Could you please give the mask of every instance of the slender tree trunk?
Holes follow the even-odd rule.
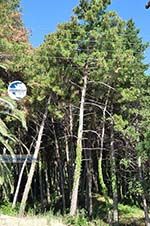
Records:
[[[139,178],[143,191],[142,197],[143,203],[144,212],[145,218],[145,222],[146,226],[150,226],[150,219],[149,215],[148,210],[147,202],[144,189],[143,186],[143,182],[144,178],[143,180],[142,169],[141,156],[139,156],[138,159],[138,164]]]
[[[69,125],[70,141],[69,154],[70,158],[69,165],[70,181],[69,184],[70,182],[70,199],[71,197],[71,191],[73,183],[73,179],[74,167],[74,161],[75,157],[74,150],[73,133],[73,115],[72,106],[70,102],[69,107]]]
[[[65,140],[65,145],[66,159],[68,165],[70,160],[69,153],[69,147],[67,135],[66,131],[64,132]]]
[[[92,165],[91,150],[87,151],[89,152],[88,154],[86,149],[85,151],[86,165],[86,197],[87,195],[86,200],[86,208],[88,212],[89,217],[91,218],[92,216],[93,211],[92,196]]]
[[[83,129],[84,111],[85,98],[87,86],[88,75],[87,74],[87,69],[85,68],[84,76],[83,80],[83,85],[81,97],[80,109],[79,118],[78,136],[77,137],[76,155],[75,167],[74,178],[72,194],[71,200],[70,215],[72,215],[72,216],[76,214],[77,206],[78,195],[79,185],[81,171],[82,157],[82,145]]]
[[[64,179],[64,172],[61,160],[61,156],[60,153],[58,140],[56,134],[54,123],[54,119],[52,117],[53,130],[55,142],[56,151],[56,155],[58,163],[58,165],[60,176],[60,183],[62,198],[63,209],[63,213],[65,213],[66,204],[65,201],[65,193],[64,182],[65,184]]]
[[[102,163],[104,147],[105,130],[106,118],[106,113],[108,102],[109,95],[110,91],[110,90],[109,88],[103,111],[102,123],[102,127],[100,143],[100,148],[101,148],[100,150],[98,162],[98,171],[99,183],[101,187],[103,196],[104,196],[105,200],[107,206],[108,218],[109,225],[111,225],[111,217],[110,208],[110,204],[108,196],[108,191],[103,178]]]
[[[97,178],[97,174],[96,176],[93,172],[92,179],[95,189],[94,189],[97,194],[99,192],[98,183],[99,183]],[[94,160],[93,159],[93,161],[94,161]]]
[[[19,213],[20,216],[23,216],[24,214],[25,209],[26,205],[26,202],[28,198],[29,192],[31,188],[32,181],[35,170],[36,165],[36,161],[35,160],[39,157],[38,156],[40,150],[42,138],[45,125],[45,122],[47,118],[48,111],[48,107],[50,103],[50,99],[52,98],[49,97],[47,102],[45,112],[43,116],[42,122],[40,128],[37,140],[34,153],[33,156],[33,160],[35,161],[33,161],[32,161],[28,177],[25,187],[23,195],[21,202]]]
[[[72,160],[70,160],[69,149],[69,145],[68,140],[67,133],[68,132],[64,131],[65,139],[65,145],[66,157],[67,171],[68,177],[69,191],[69,195],[71,193],[72,179],[71,163],[70,161]]]
[[[38,161],[39,165],[38,163],[39,173],[39,180],[40,188],[39,186],[40,191],[40,195],[41,207],[42,211],[44,211],[44,200],[43,189],[43,185],[42,170],[42,158],[40,152],[39,154],[39,163]]]
[[[110,151],[111,151],[110,155],[112,156],[110,156],[111,160],[110,158],[111,164],[111,177],[112,189],[113,201],[112,218],[112,225],[115,226],[119,226],[119,221],[118,204],[118,198],[117,185],[116,168],[115,150],[114,147],[114,127],[113,129],[114,125],[113,120],[111,120],[110,137]]]
[[[13,200],[12,208],[15,208],[17,200],[17,199],[19,192],[20,187],[23,174],[27,161],[27,158],[26,158],[23,164],[20,172],[18,181],[17,186],[15,192],[15,194]]]
[[[50,191],[50,185],[48,175],[48,167],[46,162],[46,166],[47,166],[45,169],[45,174],[46,186],[47,198],[47,202],[49,205],[51,200]]]
[[[72,106],[70,102],[69,107],[69,121],[70,127],[69,127],[71,138],[73,135],[73,119]]]

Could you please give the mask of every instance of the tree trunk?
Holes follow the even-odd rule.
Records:
[[[69,131],[70,137],[69,154],[70,158],[69,165],[70,181],[69,184],[70,182],[70,199],[71,197],[71,191],[73,183],[73,179],[74,167],[74,161],[75,157],[74,148],[73,133],[73,123],[74,125],[73,119],[73,115],[72,106],[70,102],[69,107]]]
[[[105,199],[106,205],[107,207],[108,221],[111,226],[111,218],[110,214],[111,216],[110,209],[110,204],[108,196],[108,191],[103,178],[102,165],[103,154],[105,133],[106,116],[106,112],[107,108],[109,95],[110,91],[110,90],[109,88],[107,95],[106,102],[105,100],[105,105],[103,111],[102,123],[102,127],[100,143],[100,149],[101,147],[98,160],[98,173],[99,183],[101,187],[102,193]]]
[[[86,149],[85,151],[86,171],[86,208],[88,212],[88,215],[91,219],[93,212],[92,196],[92,165],[91,150],[88,151],[88,154]]]
[[[145,222],[146,226],[150,226],[150,219],[149,215],[148,210],[147,202],[144,189],[143,186],[143,179],[144,181],[142,173],[142,167],[141,158],[139,155],[138,160],[138,164],[139,178],[143,191],[141,192],[143,192],[142,195],[143,205],[145,218]]]
[[[56,156],[58,164],[59,171],[60,175],[60,185],[61,189],[62,201],[63,209],[63,213],[65,213],[66,204],[65,203],[65,196],[64,181],[64,172],[61,160],[61,156],[60,153],[58,140],[56,134],[54,123],[54,119],[52,118],[53,131],[54,135],[55,144],[56,152]]]
[[[114,125],[113,121],[111,118],[110,139],[110,148],[111,154],[110,152],[111,157],[110,155],[111,167],[111,177],[112,189],[113,201],[112,218],[112,225],[115,226],[119,226],[119,221],[118,204],[118,198],[117,185],[116,168],[115,150],[114,147],[114,127],[113,129]]]
[[[86,67],[85,69],[83,81],[83,85],[81,97],[80,109],[79,118],[78,134],[77,139],[76,154],[75,169],[74,174],[74,178],[72,194],[71,200],[70,215],[72,216],[76,214],[77,207],[78,193],[80,177],[81,172],[82,156],[82,145],[83,129],[84,111],[85,98],[87,86],[87,76],[88,78]]]
[[[25,187],[23,195],[21,202],[19,213],[20,216],[23,216],[24,214],[25,209],[26,205],[26,202],[28,198],[29,192],[31,188],[32,181],[35,170],[36,165],[36,161],[35,160],[39,157],[38,156],[40,150],[42,138],[45,125],[45,122],[47,118],[48,111],[48,107],[50,103],[50,99],[51,99],[49,96],[47,103],[44,115],[43,116],[42,122],[40,128],[36,144],[35,149],[33,156],[33,161],[32,161],[28,177]]]
[[[69,152],[69,144],[67,135],[67,131],[64,131],[65,140],[65,144],[66,158],[67,172],[68,176],[67,174],[68,179],[69,189],[69,195],[71,192],[72,181],[72,177],[71,162]]]
[[[39,163],[38,161],[39,165],[38,163],[39,175],[39,182],[40,188],[39,186],[40,191],[40,195],[41,207],[42,211],[44,211],[44,198],[43,189],[43,185],[42,170],[42,157],[40,153],[39,154]]]
[[[15,194],[13,200],[12,208],[15,208],[17,200],[17,199],[19,192],[20,187],[23,174],[27,161],[28,155],[23,164],[20,172],[18,181],[17,186],[15,192]]]
[[[47,200],[47,204],[49,205],[51,200],[50,191],[50,185],[48,175],[48,165],[46,162],[45,175],[46,186]]]

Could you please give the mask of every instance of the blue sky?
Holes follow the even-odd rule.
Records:
[[[56,30],[57,25],[62,22],[64,22],[68,20],[72,14],[72,9],[78,4],[79,0],[21,0],[21,4],[23,16],[23,20],[27,28],[31,30],[32,34],[30,38],[32,45],[36,47],[40,45],[43,41],[45,35]],[[144,41],[150,41],[150,28],[149,24],[150,20],[150,10],[145,10],[145,5],[148,0],[112,0],[112,3],[109,9],[114,10],[119,14],[119,16],[125,20],[132,18],[135,22],[136,26],[141,30],[140,35]],[[150,49],[146,54],[146,61],[150,61]]]
[[[72,14],[72,10],[74,7],[78,2],[78,0],[22,0],[21,3],[23,14],[23,19],[26,26],[32,31],[32,35],[30,39],[30,40],[33,45],[33,46],[37,46],[42,43],[43,40],[45,35],[56,30],[57,25],[62,22],[64,22],[68,20]]]

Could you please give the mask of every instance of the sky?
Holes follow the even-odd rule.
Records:
[[[70,16],[73,15],[72,11],[74,7],[78,4],[79,0],[21,0],[22,15],[25,26],[31,31],[30,41],[34,47],[39,46],[43,41],[45,35],[50,33],[56,31],[57,26],[58,24],[69,20]],[[150,20],[150,9],[148,10],[145,9],[145,5],[149,0],[112,0],[112,4],[110,5],[108,9],[116,11],[122,19],[127,20],[132,18],[136,25],[136,27],[140,29],[140,35],[144,41],[150,41],[150,28],[149,24]],[[150,62],[150,48],[145,54],[146,62]]]

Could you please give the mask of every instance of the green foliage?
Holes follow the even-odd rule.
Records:
[[[22,125],[22,127],[26,130],[27,130],[26,117],[25,112],[22,110],[14,109],[13,112],[12,116],[17,119],[19,120],[17,121],[20,121]]]
[[[143,190],[142,186],[140,182],[136,180],[133,180],[129,182],[129,192],[132,194],[137,195],[135,196],[142,195],[143,194]]]
[[[0,52],[6,56],[0,63],[0,91],[7,104],[0,104],[0,138],[1,148],[5,147],[12,155],[16,152],[19,145],[18,136],[31,148],[32,153],[37,135],[42,113],[45,107],[45,102],[48,96],[51,96],[51,102],[48,108],[48,122],[45,126],[42,147],[41,164],[48,167],[42,167],[36,175],[41,175],[43,184],[43,190],[44,202],[47,198],[46,196],[49,188],[51,195],[51,204],[53,208],[62,194],[62,183],[64,183],[65,195],[70,192],[72,185],[69,177],[74,168],[74,164],[78,165],[77,176],[84,175],[81,179],[81,189],[83,193],[87,192],[86,181],[88,161],[81,164],[81,145],[77,145],[77,150],[80,154],[74,163],[78,122],[78,109],[80,102],[81,87],[83,83],[83,74],[87,65],[88,79],[86,101],[94,104],[90,106],[85,106],[84,128],[97,132],[97,137],[86,135],[83,140],[84,148],[99,147],[103,124],[104,124],[104,140],[103,149],[110,150],[110,115],[113,115],[114,125],[114,140],[117,176],[117,190],[122,192],[120,199],[132,197],[134,202],[140,202],[144,189],[149,192],[139,181],[135,170],[137,166],[136,160],[139,155],[142,159],[144,184],[149,184],[149,172],[147,167],[150,156],[149,148],[150,144],[150,110],[150,79],[145,77],[145,71],[148,67],[143,62],[146,45],[139,36],[139,31],[132,20],[125,22],[114,12],[106,10],[110,0],[80,0],[78,5],[74,10],[74,15],[68,22],[58,25],[56,32],[47,35],[43,44],[38,49],[32,49],[27,40],[27,34],[21,20],[18,0],[12,1],[0,0]],[[110,157],[110,152],[104,152],[102,164],[98,165],[99,152],[92,151],[91,156],[93,179],[92,190],[112,194],[111,185],[116,186],[116,180],[112,175]],[[28,84],[28,96],[22,104],[11,101],[6,97],[6,84],[17,75]],[[9,165],[0,163],[0,187],[2,191],[2,197],[5,201],[14,191],[14,182],[18,177],[18,170]],[[84,210],[73,217],[66,216],[67,225],[73,225],[106,225],[99,218],[90,223]],[[121,217],[134,218],[136,214],[141,218],[141,210],[134,207],[119,205]],[[107,198],[112,203],[108,196],[96,206],[94,215],[106,219],[108,208]],[[35,180],[34,209],[29,208],[29,212],[41,211],[41,205],[39,201],[39,177]],[[51,122],[51,116],[57,124],[56,131],[60,153],[59,157],[55,145]],[[98,183],[97,174],[98,166],[100,170],[99,178],[103,186],[95,188]],[[8,215],[10,211],[10,203],[1,207]],[[50,171],[47,182],[44,176],[46,168]],[[72,112],[72,122],[71,122],[69,109],[70,105]],[[28,134],[27,129],[26,114],[28,114]],[[63,172],[58,171],[61,163]],[[20,134],[16,129],[20,125]],[[107,111],[103,116],[105,106]]]
[[[103,13],[103,12],[110,3],[110,0],[89,0],[91,1],[84,0],[80,0],[79,4],[74,10],[75,14],[77,15],[79,19],[92,22],[96,22],[98,17],[99,17],[99,15]]]
[[[7,100],[7,98],[1,98],[1,103],[3,108],[6,108],[6,112],[4,111],[0,112],[0,115],[2,112],[5,117],[5,119],[4,120],[0,119],[0,143],[2,143],[11,154],[13,157],[14,153],[13,148],[15,143],[17,140],[17,138],[12,134],[11,129],[9,129],[6,125],[10,120],[11,122],[13,117],[14,118],[21,122],[23,129],[24,127],[27,131],[26,118],[25,113],[21,110],[19,110],[15,107],[17,107],[16,103],[13,103],[15,102],[11,100]],[[10,145],[10,140],[13,143],[11,144]],[[13,144],[13,147],[10,146]],[[9,112],[10,109],[10,114]]]
[[[137,207],[136,206],[132,206],[119,204],[119,208],[121,220],[121,222],[125,224],[126,223],[132,222],[130,221],[133,220],[133,219],[138,222],[140,222],[140,219],[144,218],[143,217],[143,211]]]
[[[19,6],[20,4],[20,0],[12,0],[8,1],[1,1],[0,4],[0,38],[1,36],[0,43],[0,48],[1,62],[0,63],[3,69],[6,67],[11,70],[19,71],[23,64],[24,66],[25,59],[30,54],[28,54],[31,49],[31,48],[27,42],[27,32],[23,25],[21,18],[20,10]]]
[[[148,131],[146,132],[144,132],[146,133],[142,135],[144,135],[142,140],[139,142],[138,143],[136,147],[136,149],[138,153],[138,155],[142,157],[142,162],[146,161],[148,160],[149,162],[150,156],[150,148],[149,150],[150,144],[150,132]]]
[[[120,101],[125,102],[132,102],[137,100],[140,94],[140,89],[134,88],[136,87],[130,87],[132,88],[123,89],[121,93],[122,97],[122,100]]]
[[[132,126],[128,126],[124,132],[127,137],[131,139],[132,142],[137,142],[139,138],[139,133],[137,132],[135,127],[131,125]]]
[[[120,224],[121,225],[128,224],[130,225],[133,219],[138,223],[142,218],[143,220],[143,210],[134,205],[126,205],[119,203],[118,208],[119,208]],[[96,199],[94,203],[94,210],[93,215],[95,220],[95,224],[98,225],[103,225],[107,224],[101,221],[100,220],[101,219],[106,220],[107,211],[105,199],[102,195],[101,197],[99,194],[95,196]],[[113,201],[111,198],[110,199],[109,197],[109,201],[112,205]],[[94,219],[91,223],[93,222],[94,224]],[[137,195],[139,195],[138,193]],[[99,219],[99,222],[98,220]]]
[[[5,137],[10,138],[11,137],[9,133],[9,131],[5,123],[0,119],[0,134]]]
[[[0,204],[0,214],[2,214],[12,216],[16,216],[18,212],[18,206],[14,209],[12,209],[12,203],[8,202],[4,202],[6,203]]]
[[[82,226],[89,226],[89,224],[88,220],[86,216],[85,210],[81,210],[75,217],[71,217],[71,216],[66,217],[66,221],[67,225]]]
[[[8,142],[9,141],[4,138],[2,137],[4,136],[0,136],[0,143],[8,150],[12,157],[13,155],[14,157],[14,151],[12,147]],[[9,139],[12,137],[8,137]],[[14,139],[13,138],[13,140],[14,140]]]
[[[114,127],[117,131],[122,132],[123,132],[127,125],[128,125],[128,121],[127,120],[123,120],[122,115],[113,114],[115,115],[113,115],[114,125],[115,123]]]
[[[2,176],[0,176],[0,185],[1,187],[4,183],[4,177]]]
[[[132,162],[131,159],[123,158],[122,160],[121,158],[120,165],[121,165],[125,167],[125,169],[128,169],[130,166]]]

